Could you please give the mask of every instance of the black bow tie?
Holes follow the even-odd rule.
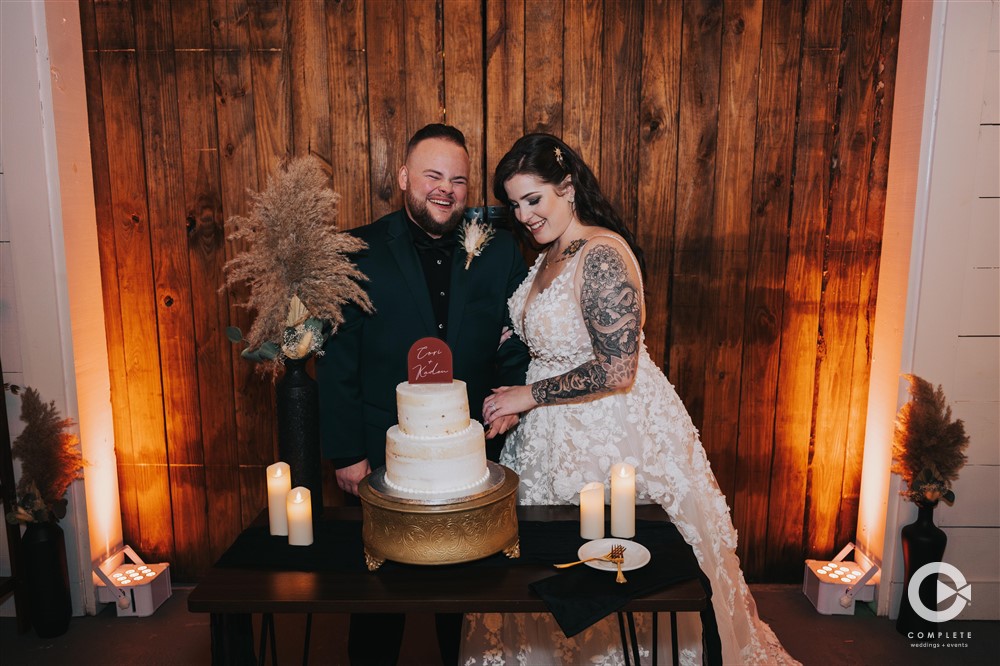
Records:
[[[455,241],[453,234],[448,234],[439,238],[433,238],[421,230],[414,229],[412,234],[415,248],[420,254],[431,253],[446,257],[450,257],[454,249]]]

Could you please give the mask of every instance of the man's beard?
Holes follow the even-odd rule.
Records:
[[[409,189],[403,192],[407,211],[415,223],[428,234],[435,236],[443,236],[456,228],[463,218],[464,211],[457,207],[449,219],[443,223],[436,221],[429,212],[425,200],[419,200],[413,196]]]

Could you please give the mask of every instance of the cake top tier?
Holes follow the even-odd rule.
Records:
[[[470,425],[470,415],[466,385],[462,380],[454,380],[449,383],[437,383],[415,384],[408,382],[399,383],[396,390],[398,418],[400,430],[407,434],[419,437],[430,437],[448,435],[464,430]]]

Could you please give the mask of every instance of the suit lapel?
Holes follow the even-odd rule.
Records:
[[[388,228],[388,238],[387,245],[404,279],[405,284],[400,289],[408,291],[419,314],[427,335],[432,335],[435,330],[435,321],[429,295],[426,286],[426,281],[415,250],[412,244],[410,233],[406,226],[409,223],[401,210],[391,222]]]
[[[469,285],[472,272],[476,270],[476,261],[482,259],[482,257],[475,258],[467,271],[465,267],[466,254],[463,248],[455,247],[452,258],[447,330],[447,343],[453,351],[459,342],[457,338],[462,318],[469,294]]]

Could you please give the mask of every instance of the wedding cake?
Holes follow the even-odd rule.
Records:
[[[471,420],[465,381],[453,380],[446,383],[400,383],[396,388],[398,423],[387,430],[385,484],[400,493],[440,497],[472,489],[487,480],[489,474],[485,452],[484,427],[477,421]]]

